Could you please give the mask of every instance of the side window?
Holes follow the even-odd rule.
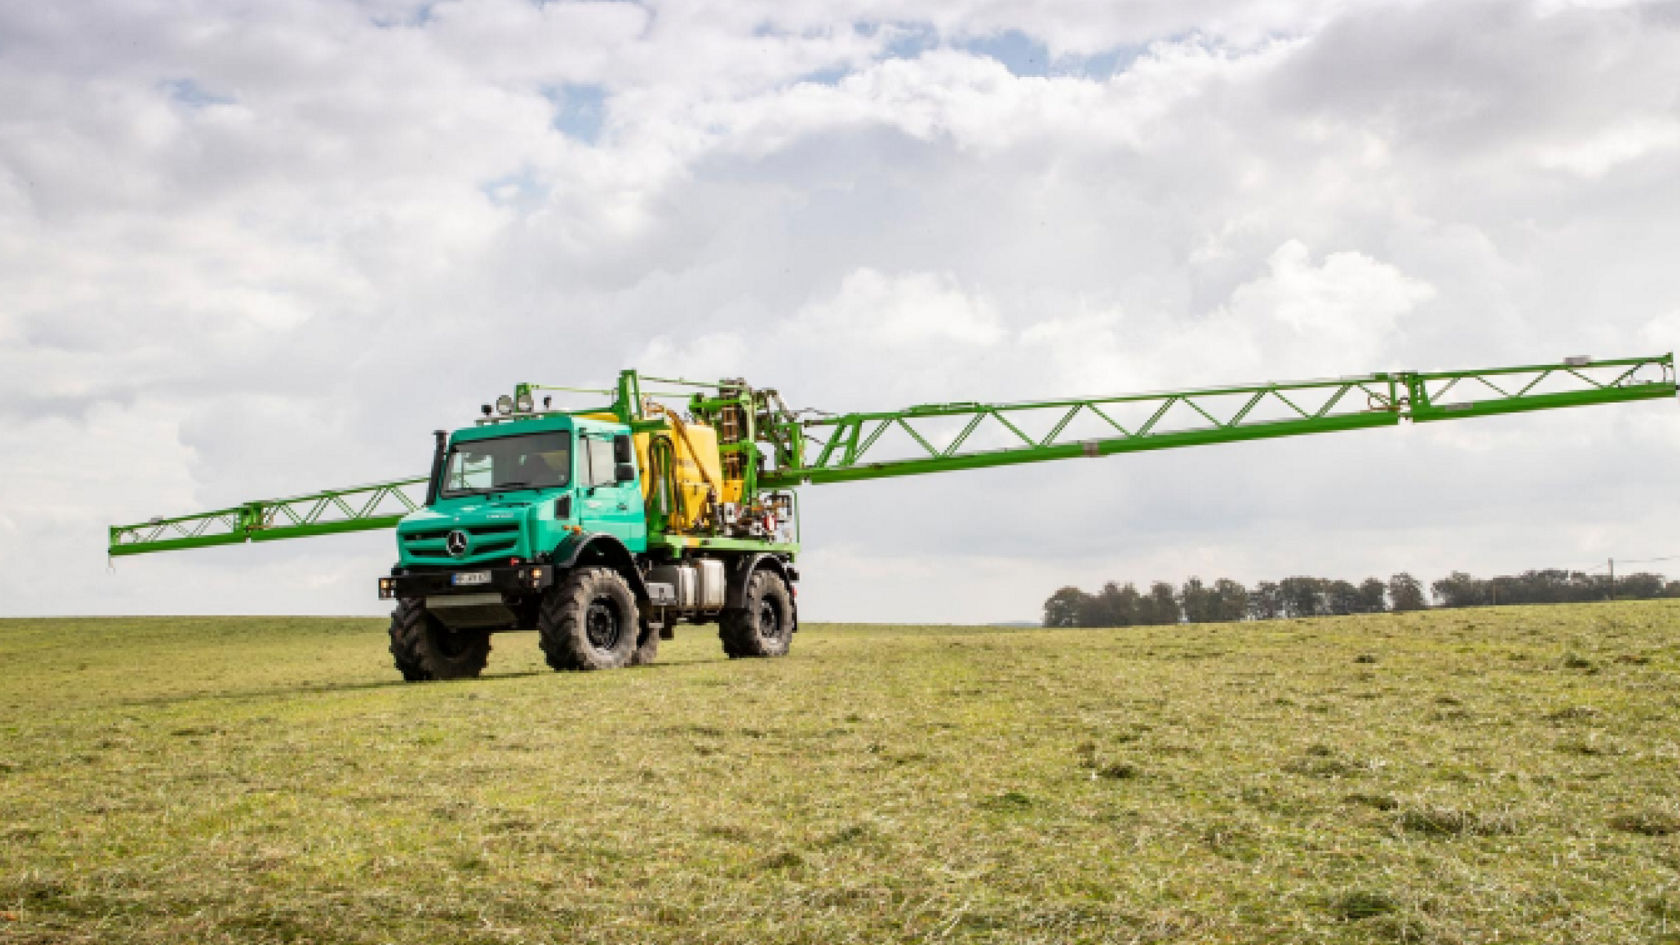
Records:
[[[610,487],[616,485],[614,474],[614,456],[612,440],[591,437],[583,441],[586,445],[588,462],[587,483],[591,486],[605,486]]]

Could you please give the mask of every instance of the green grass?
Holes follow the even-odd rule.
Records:
[[[1074,631],[807,626],[785,660],[727,662],[709,628],[683,627],[655,667],[590,675],[548,673],[529,634],[497,637],[488,677],[461,683],[402,685],[388,663],[381,623],[363,620],[231,618],[0,621],[0,942],[702,942],[1063,941],[1680,943],[1680,605],[1648,602],[1196,627]]]

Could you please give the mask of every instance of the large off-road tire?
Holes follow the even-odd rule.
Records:
[[[491,647],[488,630],[451,630],[426,611],[422,600],[407,598],[400,600],[392,615],[389,631],[391,641],[390,648],[396,667],[408,682],[477,677],[486,665]]]
[[[750,577],[743,594],[743,607],[724,610],[720,618],[719,635],[726,653],[731,658],[783,656],[789,651],[794,625],[794,613],[791,595],[785,582],[779,574],[769,570],[759,570]]]
[[[623,577],[608,567],[588,567],[574,570],[545,594],[541,604],[538,629],[541,648],[549,665],[556,670],[594,670],[618,668],[629,664],[637,647],[640,622],[635,598]]]

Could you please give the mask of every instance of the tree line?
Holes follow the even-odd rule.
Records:
[[[1158,580],[1143,591],[1132,583],[1107,582],[1094,594],[1072,586],[1061,587],[1044,602],[1044,627],[1113,627],[1273,619],[1424,610],[1431,606],[1454,607],[1680,597],[1680,581],[1668,581],[1662,575],[1642,572],[1619,577],[1547,568],[1485,579],[1456,571],[1426,587],[1406,571],[1384,580],[1372,576],[1356,584],[1348,581],[1302,576],[1260,582],[1251,588],[1225,577],[1208,584],[1193,576],[1178,586]]]

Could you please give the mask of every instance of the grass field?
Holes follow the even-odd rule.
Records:
[[[1680,605],[1653,602],[1104,631],[807,626],[786,660],[727,662],[710,627],[683,627],[655,667],[596,674],[548,673],[529,634],[497,637],[489,676],[473,682],[403,685],[388,663],[382,623],[357,619],[212,618],[0,621],[0,942],[881,942],[886,941],[1680,942]]]

